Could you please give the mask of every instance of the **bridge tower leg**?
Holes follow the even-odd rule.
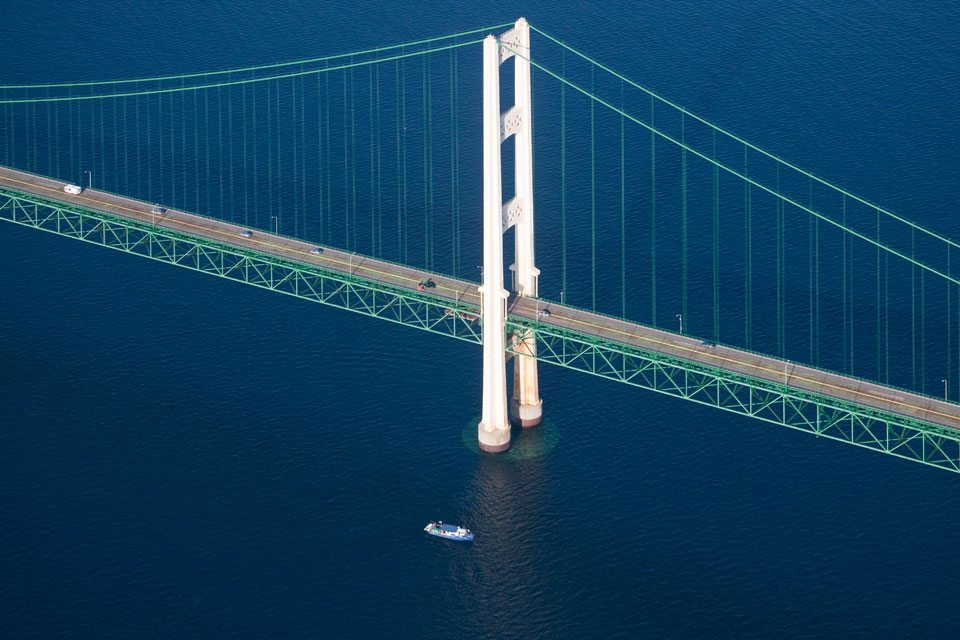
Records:
[[[501,47],[501,62],[513,55],[515,62],[514,86],[515,106],[504,114],[503,139],[513,134],[515,145],[515,174],[516,196],[509,206],[515,205],[515,262],[510,266],[513,276],[512,290],[519,296],[538,297],[538,282],[539,270],[535,267],[534,236],[532,116],[530,45],[529,24],[521,17],[512,29],[501,36],[500,40],[506,47]],[[538,426],[542,420],[542,400],[539,395],[535,336],[531,330],[515,336],[515,349],[520,355],[514,359],[514,385],[510,411],[511,420],[523,427]]]
[[[504,287],[503,260],[503,233],[511,227],[517,226],[515,261],[512,266],[514,293],[536,297],[539,271],[534,267],[531,98],[528,24],[522,17],[512,29],[498,39],[491,35],[485,39],[483,48],[484,88],[483,99],[484,225],[484,259],[481,298],[483,349],[483,384],[482,417],[478,429],[479,447],[488,452],[503,452],[510,446],[510,426],[506,395],[505,326],[508,293]],[[514,399],[510,404],[510,415],[523,426],[535,426],[541,422],[542,402],[539,398],[534,335],[528,333],[516,337],[518,352],[526,354],[515,359]],[[516,195],[504,205],[502,187],[501,144],[511,135],[515,136],[516,162]],[[501,114],[499,67],[514,54],[515,50],[525,57],[515,56],[515,105]]]
[[[510,447],[510,425],[507,415],[506,388],[505,330],[507,292],[504,288],[503,259],[503,238],[501,164],[501,148],[499,80],[500,48],[495,36],[491,35],[484,40],[483,49],[484,78],[483,83],[483,171],[484,175],[483,224],[484,248],[481,295],[483,354],[483,382],[482,415],[478,428],[478,441],[481,449],[490,452],[502,452]]]

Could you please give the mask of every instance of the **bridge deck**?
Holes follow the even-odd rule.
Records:
[[[725,346],[712,346],[697,339],[552,303],[539,302],[540,308],[549,308],[551,316],[539,319],[541,323],[599,337],[611,341],[814,393],[953,429],[960,430],[960,406],[917,394]],[[275,256],[414,291],[419,281],[430,278],[438,285],[427,292],[440,298],[480,305],[476,284],[326,247],[320,255],[311,254],[316,244],[255,230],[248,239],[240,235],[246,227],[171,209],[154,217],[151,204],[90,189],[77,196],[63,192],[64,183],[0,166],[0,185],[26,193],[205,238],[224,244]],[[538,300],[529,298],[513,298],[509,312],[512,317],[537,320]]]

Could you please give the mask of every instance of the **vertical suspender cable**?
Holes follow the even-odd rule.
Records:
[[[456,50],[450,50],[449,55],[449,68],[450,100],[449,109],[451,126],[450,145],[451,143],[450,154],[451,232],[452,253],[451,262],[451,273],[456,277],[459,273],[459,224],[457,212],[459,198],[458,189],[457,161],[458,143],[458,119],[456,99]]]
[[[374,117],[376,122],[376,193],[377,237],[376,256],[383,257],[383,208],[382,185],[382,130],[383,124],[381,118],[381,86],[380,73],[381,65],[377,65],[375,72],[376,108]]]
[[[219,195],[218,210],[214,216],[225,220],[228,216],[232,218],[232,212],[227,212],[225,207],[224,186],[224,151],[223,128],[223,103],[222,88],[218,86],[217,91],[217,120],[218,142],[218,153]]]
[[[401,149],[402,127],[401,117],[402,103],[400,81],[400,62],[398,59],[395,63],[396,119],[395,125],[396,131],[396,186],[397,208],[396,230],[397,252],[398,259],[402,259],[403,255],[402,247],[403,247],[402,235],[403,223],[402,214],[403,216],[402,204],[403,198],[402,194],[401,171]]]
[[[199,120],[198,91],[192,91],[193,105],[193,129],[194,167],[195,174],[192,176],[194,185],[194,196],[193,211],[197,212],[201,212],[200,197],[200,172],[199,149]]]
[[[51,147],[56,147],[56,171],[55,175],[62,177],[64,173],[61,162],[62,136],[60,132],[60,103],[54,103],[54,126],[55,128],[54,137],[51,141]],[[138,137],[138,157],[139,155],[139,139]],[[9,162],[9,154],[8,159]]]
[[[369,188],[367,192],[371,199],[369,210],[370,230],[370,241],[369,250],[371,255],[377,256],[376,204],[371,200],[374,196],[376,179],[375,172],[375,138],[374,99],[373,76],[373,67],[368,65],[368,116],[369,166]]]
[[[911,370],[912,390],[916,390],[917,385],[916,364],[917,366],[916,323],[916,270],[915,265],[911,262],[911,365]],[[915,260],[916,249],[915,234],[911,228],[911,258]]]
[[[53,152],[54,138],[51,137],[52,127],[52,118],[55,106],[52,104],[45,105],[46,115],[46,126],[47,138],[46,142],[47,152],[47,173],[52,176],[56,176],[57,172],[53,164]],[[124,110],[124,117],[126,114],[126,100],[121,100]],[[126,135],[124,129],[124,144],[126,144]],[[47,92],[48,98],[50,93],[50,89],[48,87]],[[128,157],[125,151],[124,157]],[[124,126],[127,124],[124,119]],[[119,180],[119,170],[117,174]],[[118,169],[120,165],[118,160]]]
[[[248,163],[248,130],[249,124],[247,116],[247,101],[246,84],[241,86],[241,124],[240,128],[242,132],[242,178],[243,186],[244,226],[249,226],[249,188]]]
[[[712,231],[713,238],[712,249],[713,253],[712,260],[713,282],[713,333],[715,342],[720,340],[720,325],[719,321],[720,315],[719,274],[719,168],[716,162],[716,129],[712,129],[712,151],[711,156],[714,161],[713,167],[712,184]]]
[[[562,260],[561,271],[561,290],[569,293],[567,279],[567,204],[566,181],[566,82],[560,85],[560,123],[561,187],[561,255]],[[565,52],[563,52],[561,67],[563,76],[565,79]]]
[[[421,104],[423,123],[423,146],[422,163],[424,180],[423,185],[423,218],[424,264],[426,268],[430,269],[430,225],[432,217],[430,207],[428,182],[429,184],[429,132],[427,86],[427,69],[426,56],[421,56],[421,64],[422,77],[421,82]]]
[[[433,93],[432,70],[429,63],[430,57],[429,54],[423,56],[425,76],[426,111],[425,116],[427,124],[426,130],[427,134],[426,157],[427,162],[426,171],[428,201],[426,212],[429,222],[427,242],[428,248],[428,258],[427,265],[430,270],[434,270],[435,254],[434,188],[433,171],[433,115],[432,111]]]
[[[254,226],[260,227],[259,219],[260,215],[260,201],[259,168],[260,161],[258,153],[259,123],[257,116],[257,97],[256,93],[257,83],[251,84],[251,102],[253,137],[253,152],[252,159],[253,181],[253,198]]]
[[[889,282],[889,253],[884,253],[884,314],[884,345],[886,380],[888,385],[890,382],[890,345],[889,347],[890,331],[889,313],[890,305]]]
[[[291,162],[293,169],[290,175],[290,201],[293,211],[293,234],[296,238],[299,234],[299,220],[297,207],[297,85],[297,77],[290,78],[290,118],[285,118],[281,115],[279,102],[281,93],[277,91],[277,181],[280,185],[280,201],[283,202],[283,187],[279,177],[280,173],[280,159],[283,148],[281,130],[280,124],[289,120],[292,140],[290,147]],[[278,224],[281,219],[277,218]]]
[[[814,335],[814,357],[813,364],[820,365],[820,276],[820,218],[814,219],[815,246],[814,275],[815,290],[814,321],[815,326]],[[813,209],[812,194],[811,189],[811,197],[810,208]]]
[[[333,210],[332,201],[333,175],[331,167],[332,155],[333,149],[331,143],[331,121],[329,72],[324,72],[324,120],[325,124],[324,137],[325,145],[324,143],[325,154],[324,158],[325,166],[324,173],[325,177],[326,199],[326,217],[325,232],[329,242],[333,240]],[[325,60],[325,69],[329,66]]]
[[[135,108],[135,124],[137,155],[138,158],[144,158],[142,149],[141,136],[142,130],[140,112],[140,97],[133,97]],[[138,165],[136,172],[137,198],[143,198],[142,181],[143,172]],[[149,168],[150,157],[149,148],[146,156],[146,160]]]
[[[655,105],[653,95],[650,99],[650,125],[651,129],[650,136],[651,153],[650,160],[650,209],[651,213],[650,244],[651,284],[651,323],[655,328],[657,325],[657,301],[656,258],[657,254],[656,247],[656,147],[655,120]]]
[[[849,247],[847,251],[848,258],[846,272],[845,276],[848,282],[848,301],[846,305],[849,316],[848,321],[848,328],[849,336],[848,340],[849,350],[849,356],[848,371],[852,375],[854,371],[856,361],[855,356],[856,351],[855,346],[854,327],[855,329],[854,314],[854,251],[856,246],[852,238],[848,234],[844,234],[847,240]],[[844,194],[844,205],[846,208],[846,197]]]
[[[748,349],[752,347],[752,241],[752,217],[751,186],[749,182],[744,181],[744,250],[745,264],[744,299],[745,344]],[[743,173],[745,177],[749,177],[748,156],[748,147],[743,145]]]
[[[96,103],[102,103],[102,101],[98,100],[88,105],[90,116],[90,148],[89,157],[84,164],[84,168],[88,169],[91,173],[90,179],[97,170],[97,157],[101,148],[97,143]],[[27,148],[27,165],[29,168],[29,145]],[[25,132],[29,144],[29,132]],[[26,110],[24,110],[24,116],[26,116]]]
[[[165,202],[165,195],[166,176],[165,167],[166,159],[164,141],[164,131],[163,94],[157,94],[157,107],[158,121],[157,125],[158,143],[159,148],[158,157],[159,161],[158,166],[158,186],[156,195],[151,193],[150,199],[159,202]]]
[[[590,105],[591,127],[590,126],[591,138],[591,274],[592,310],[597,311],[596,271],[597,271],[596,260],[596,159],[595,136],[595,100],[590,99]],[[595,90],[594,83],[594,72],[595,66],[591,66],[591,92]]]
[[[174,95],[172,92],[168,94],[169,98],[170,120],[170,183],[171,191],[170,202],[175,208],[177,204],[176,191],[177,193],[177,177],[178,173],[176,165],[176,137],[175,132],[176,116],[174,102]]]
[[[294,86],[293,99],[296,116],[293,126],[294,146],[296,162],[294,169],[294,187],[293,198],[295,211],[294,224],[294,236],[303,239],[309,239],[310,217],[310,209],[307,204],[307,185],[308,147],[306,139],[306,76],[301,75],[294,78]],[[299,71],[303,72],[303,66],[301,62]]]
[[[139,197],[151,200],[152,196],[153,159],[152,146],[152,129],[151,104],[152,96],[146,95],[144,99],[146,118],[146,125],[145,136],[147,151],[146,182],[146,193],[140,192]],[[139,112],[138,114],[138,126],[139,124]],[[143,174],[142,170],[137,174]]]
[[[182,199],[183,207],[188,210],[190,209],[188,202],[188,195],[187,195],[189,183],[187,168],[187,150],[186,143],[187,139],[186,132],[186,108],[187,94],[181,91],[180,96],[181,107],[180,112],[181,152],[180,156],[181,160],[180,164],[183,177]],[[196,93],[192,91],[189,93]]]
[[[346,249],[351,251],[351,245],[350,241],[351,233],[351,215],[350,206],[351,202],[348,191],[350,181],[349,170],[350,166],[349,157],[350,159],[349,146],[350,138],[347,129],[349,121],[349,116],[347,98],[348,91],[347,82],[348,71],[342,71],[342,79],[341,84],[342,92],[343,122],[343,178],[345,222],[344,240]]]
[[[267,92],[265,105],[266,109],[266,130],[265,143],[268,162],[267,190],[268,208],[270,218],[266,221],[272,231],[273,226],[274,208],[274,195],[278,189],[273,178],[273,154],[271,142],[271,137],[273,133],[272,129],[273,81],[266,83]]]
[[[120,135],[118,99],[114,98],[110,100],[113,125],[111,130],[113,142],[113,162],[111,179],[113,185],[112,190],[116,193],[123,193],[120,181],[120,150],[119,143]],[[46,110],[49,118],[49,109]]]
[[[233,89],[227,89],[227,178],[229,182],[227,187],[230,194],[230,207],[229,212],[231,220],[237,220],[237,198],[233,180],[234,176],[233,165],[233,149],[234,145],[233,138]]]
[[[100,154],[100,182],[105,188],[106,184],[105,179],[106,174],[105,165],[106,150],[105,137],[104,108],[105,100],[98,100],[99,106]],[[35,115],[34,105],[30,104],[31,112]],[[35,120],[32,127],[36,131]],[[33,150],[36,158],[36,149]]]
[[[850,360],[848,356],[850,349],[848,326],[848,239],[848,234],[844,233],[841,238],[842,242],[842,328],[843,335],[842,346],[842,362],[843,370],[849,371]],[[846,208],[846,196],[842,194],[842,223],[845,227],[847,223]]]
[[[952,339],[953,335],[952,328],[952,306],[951,302],[952,286],[949,280],[946,284],[946,359],[944,371],[949,384],[951,368],[952,352]],[[948,277],[951,277],[951,254],[949,246],[947,244],[946,253],[946,268]]]
[[[39,160],[39,153],[38,134],[36,120],[36,103],[28,103],[26,108],[28,124],[28,153],[30,170],[35,172],[40,173]],[[101,168],[100,173],[102,177],[105,173],[104,168],[104,159],[106,154],[103,152],[104,146],[104,123],[103,108],[104,101],[100,99],[100,122],[101,142],[100,146],[101,150]]]
[[[815,361],[814,355],[815,351],[815,329],[814,312],[815,304],[814,281],[814,264],[815,260],[814,237],[814,221],[812,215],[808,219],[808,327],[809,349],[809,363],[814,365]],[[812,182],[808,181],[808,208],[812,208]]]
[[[281,99],[282,79],[278,79],[276,82],[275,102],[276,100],[276,129],[275,133],[277,144],[277,160],[276,189],[277,203],[275,227],[278,233],[282,233],[283,215],[282,215],[284,192],[282,173],[282,124],[284,119],[282,115],[281,106]]]
[[[351,228],[352,232],[350,242],[351,251],[357,251],[357,236],[359,225],[358,221],[357,198],[357,172],[356,165],[357,155],[356,132],[356,85],[355,68],[349,69],[350,77],[350,156],[351,169],[350,171],[351,177],[351,208],[352,221]]]
[[[129,163],[130,154],[128,148],[129,135],[128,134],[128,98],[121,98],[122,108],[122,128],[123,150],[123,158],[127,160],[120,165],[123,169],[123,194],[130,196],[129,179]]]
[[[925,276],[926,270],[920,270],[920,335],[919,339],[920,349],[920,387],[918,390],[923,394],[926,390],[926,347],[925,334],[926,322],[925,318],[926,314]]]
[[[300,96],[299,121],[300,128],[297,143],[300,150],[300,194],[301,206],[300,210],[301,214],[301,237],[305,239],[309,237],[308,232],[306,189],[306,128],[305,105],[305,76],[300,76],[297,80],[300,85],[299,98]]]
[[[625,319],[627,315],[626,306],[627,295],[626,290],[626,240],[625,217],[625,117],[621,112],[620,121],[620,237],[620,252],[621,262],[620,266],[621,296],[621,317]],[[621,111],[623,111],[624,82],[620,81],[620,95]]]
[[[213,186],[210,182],[210,90],[208,89],[203,92],[203,139],[207,157],[207,179],[204,183],[204,189],[207,193],[207,207],[203,214],[210,216],[213,209],[212,201]],[[269,132],[270,121],[269,113],[267,110],[267,127]],[[268,83],[267,89],[269,95],[270,86]]]
[[[0,125],[3,125],[0,129],[0,134],[2,134],[3,144],[3,160],[2,164],[9,166],[13,166],[11,147],[12,133],[10,125],[10,115],[13,109],[13,105],[3,105],[0,109]],[[0,90],[2,97],[6,98],[6,90]]]
[[[319,239],[321,243],[326,240],[325,231],[325,226],[323,223],[324,210],[323,201],[323,155],[324,151],[323,138],[323,98],[320,88],[320,75],[318,72],[317,77],[317,199],[317,209],[320,227]],[[326,77],[326,72],[322,75]]]
[[[685,114],[681,113],[681,143],[685,146],[681,147],[681,254],[682,270],[681,293],[681,311],[682,317],[688,317],[688,208],[688,188],[686,134],[686,119]]]
[[[780,196],[780,164],[778,161],[775,168],[776,173],[775,182],[776,192],[778,196],[776,200],[776,254],[777,263],[776,272],[777,282],[776,286],[777,292],[777,350],[781,358],[785,358],[784,329],[784,287],[785,283],[784,272],[785,267],[784,242],[784,204]]]
[[[882,365],[883,361],[881,355],[881,257],[879,244],[880,236],[880,213],[878,208],[876,211],[876,232],[878,245],[876,249],[876,316],[877,364],[877,379],[880,380],[883,372]]]
[[[383,258],[383,163],[382,159],[383,129],[383,123],[380,117],[380,65],[378,65],[374,71],[374,85],[376,90],[376,94],[374,100],[376,107],[373,117],[376,121],[377,141],[376,139],[377,157],[376,171],[377,193],[377,200],[376,204],[377,216],[377,232],[376,255]]]
[[[402,257],[403,262],[408,262],[409,254],[408,198],[407,177],[407,137],[406,133],[407,128],[406,109],[406,82],[405,69],[401,69],[400,73],[401,93],[401,123],[402,127],[401,136],[402,140],[401,155],[402,197],[401,211],[402,211],[403,230],[402,234],[403,238]]]

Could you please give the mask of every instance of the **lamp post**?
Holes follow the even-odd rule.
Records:
[[[560,291],[560,303],[562,307],[564,304],[564,292],[562,291]]]
[[[84,171],[88,176],[88,189],[92,189],[92,171],[88,170]]]
[[[947,401],[948,399],[948,383],[947,379],[942,379],[941,382],[943,383],[944,387],[944,400]]]
[[[677,319],[678,317],[680,327],[679,330],[680,335],[684,334],[683,333],[683,321],[682,314],[676,314]]]
[[[271,217],[274,222],[274,229],[275,235],[279,235],[278,234],[279,219],[278,216],[271,216]]]
[[[483,304],[483,297],[484,275],[484,269],[482,265],[478,265],[477,268],[480,272],[481,281],[481,285],[479,289],[480,295],[480,309],[482,314]]]

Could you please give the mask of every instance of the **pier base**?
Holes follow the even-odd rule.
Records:
[[[536,404],[521,404],[515,397],[510,404],[510,420],[523,428],[529,428],[539,426],[542,422],[542,400]]]
[[[511,432],[509,423],[499,427],[488,429],[482,421],[478,426],[478,445],[481,450],[490,453],[498,453],[503,452],[509,449],[511,440]]]

